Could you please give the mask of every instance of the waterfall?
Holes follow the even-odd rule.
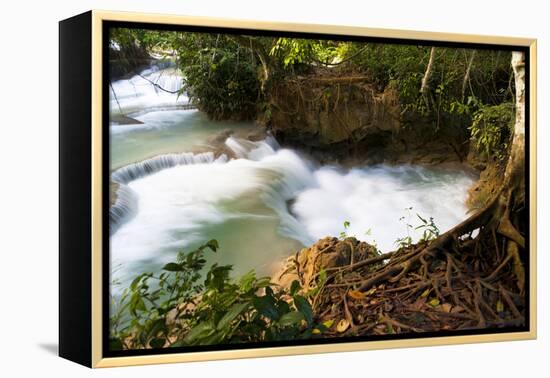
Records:
[[[137,197],[133,191],[128,186],[123,184],[119,184],[116,194],[117,197],[115,203],[110,207],[109,214],[109,227],[110,235],[114,234],[122,224],[133,216],[134,216],[137,211]]]
[[[227,161],[227,155],[221,155],[216,159],[213,152],[206,152],[197,154],[191,153],[167,154],[161,155],[139,162],[128,165],[118,169],[111,174],[111,180],[121,184],[125,184],[137,179],[154,173],[164,169],[180,165],[197,164],[204,164],[216,162],[223,162]]]
[[[288,203],[296,197],[303,190],[314,185],[315,181],[313,176],[315,169],[314,165],[290,149],[281,149],[278,143],[272,136],[268,136],[264,141],[255,142],[231,137],[227,139],[226,144],[238,157],[256,161],[265,169],[275,173],[269,181],[263,186],[262,199],[280,218],[279,230],[281,234],[298,241],[305,245],[311,244],[314,240],[308,235],[306,230],[289,211]]]
[[[408,165],[400,166],[379,165],[347,170],[337,167],[323,166],[313,173],[315,184],[300,192],[294,200],[291,210],[299,222],[305,226],[306,233],[315,240],[327,236],[337,236],[342,232],[377,245],[384,252],[394,250],[397,238],[409,235],[415,241],[419,241],[423,231],[414,229],[421,224],[417,214],[425,218],[432,217],[442,233],[465,219],[467,211],[465,204],[468,188],[474,183],[474,178],[459,170]],[[350,222],[349,226],[345,230],[343,222]],[[414,225],[411,230],[406,223]]]
[[[272,274],[272,265],[298,250],[326,236],[339,236],[342,231],[359,239],[374,243],[383,251],[395,250],[395,239],[410,234],[413,240],[419,240],[422,230],[407,229],[405,222],[417,225],[417,214],[432,218],[443,233],[466,217],[465,198],[474,178],[458,170],[407,165],[396,167],[384,165],[346,169],[336,166],[318,166],[294,150],[281,148],[271,136],[262,141],[252,141],[230,137],[224,142],[237,158],[229,159],[224,155],[216,159],[212,152],[197,154],[187,153],[162,155],[117,169],[112,174],[112,180],[120,185],[119,196],[111,214],[111,265],[123,267],[115,273],[117,279],[126,282],[137,272],[153,270],[172,260],[179,250],[190,248],[213,238],[218,239],[223,251],[211,257],[217,264],[233,264],[236,276],[254,268],[259,274]],[[344,222],[350,222],[350,226],[344,228]]]
[[[110,103],[111,123],[116,124],[116,116],[122,114],[127,116],[134,117],[153,111],[180,109],[189,105],[189,98],[183,93],[179,93],[183,84],[183,78],[179,72],[173,67],[160,69],[156,65],[128,79],[118,80],[112,83],[109,90],[110,94]]]
[[[275,154],[275,150],[281,148],[273,136],[268,136],[262,141],[257,142],[230,137],[225,142],[226,146],[231,149],[237,158],[244,158],[257,161],[267,156]]]
[[[153,174],[167,168],[174,167],[179,165],[200,164],[219,163],[227,161],[226,155],[221,155],[216,159],[213,152],[195,154],[191,153],[169,154],[161,155],[122,167],[114,171],[111,175],[111,180],[119,185],[117,192],[117,200],[111,207],[109,212],[110,224],[110,235],[114,234],[123,223],[131,218],[137,211],[137,196],[127,184],[134,180]]]

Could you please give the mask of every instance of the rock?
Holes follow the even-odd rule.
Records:
[[[376,91],[373,85],[366,80],[346,82],[337,77],[327,77],[322,81],[312,81],[305,77],[300,80],[285,81],[272,91],[270,101],[272,108],[270,124],[273,132],[278,140],[284,139],[288,142],[295,140],[305,144],[322,147],[350,141],[355,142],[377,136],[381,133],[398,131],[400,124],[399,120],[400,110],[396,91],[388,89],[381,93]]]
[[[110,121],[112,126],[125,125],[142,124],[144,123],[134,118],[127,116],[123,114],[112,114],[110,117]]]
[[[267,95],[270,106],[269,119],[259,120],[263,122],[281,144],[298,148],[310,155],[321,163],[335,163],[346,165],[351,162],[358,164],[418,164],[435,165],[445,162],[463,162],[466,158],[469,148],[468,141],[469,135],[462,119],[442,116],[441,119],[434,119],[435,115],[421,115],[411,112],[402,112],[398,94],[392,87],[381,90],[367,77],[351,73],[319,69],[306,75],[277,82]]]
[[[318,273],[322,270],[346,266],[350,264],[353,258],[354,263],[376,256],[379,253],[375,247],[365,242],[360,241],[353,237],[349,237],[343,240],[333,237],[326,237],[321,239],[308,248],[304,248],[292,256],[287,259],[279,273],[275,275],[275,281],[280,285],[288,288],[295,279],[301,282],[302,288],[306,291],[315,286]]]
[[[217,145],[225,143],[225,141],[235,132],[231,129],[223,129],[215,134],[214,136],[208,139],[207,144],[212,145]]]
[[[112,206],[116,203],[117,197],[117,193],[119,186],[119,184],[115,182],[111,181],[110,180],[109,187],[109,192],[110,206]]]

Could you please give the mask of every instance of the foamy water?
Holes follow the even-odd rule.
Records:
[[[275,141],[252,142],[229,137],[226,143],[240,158],[228,160],[223,156],[217,159],[200,155],[168,155],[146,163],[129,166],[114,172],[113,178],[126,185],[137,207],[111,237],[111,258],[114,266],[121,266],[117,277],[125,281],[139,271],[158,268],[161,264],[173,260],[178,250],[194,247],[212,238],[218,239],[222,247],[219,254],[210,256],[210,260],[226,264],[233,264],[238,274],[253,269],[268,275],[273,265],[298,249],[326,236],[338,236],[344,229],[344,222],[351,222],[345,233],[377,244],[382,251],[394,250],[396,238],[406,236],[408,231],[415,241],[420,237],[421,231],[408,230],[401,218],[411,216],[408,222],[418,224],[417,213],[424,217],[432,217],[442,232],[466,218],[465,202],[467,190],[474,180],[462,171],[414,166],[379,166],[347,170],[336,167],[318,167],[294,151],[278,148]]]
[[[201,112],[177,110],[178,102],[187,101],[185,97],[157,90],[146,80],[135,78],[112,83],[119,103],[111,95],[111,111],[116,114],[119,105],[125,115],[131,115],[143,123],[129,126],[115,125],[110,126],[112,180],[120,184],[118,198],[110,213],[111,225],[110,252],[112,280],[123,284],[113,288],[113,294],[141,272],[159,270],[164,263],[174,260],[179,250],[190,250],[211,239],[217,239],[222,247],[218,253],[206,255],[210,263],[232,264],[235,276],[254,269],[260,274],[271,274],[282,259],[325,236],[337,236],[343,231],[360,239],[375,242],[382,251],[395,250],[395,239],[410,234],[416,241],[420,236],[420,231],[408,230],[401,218],[414,225],[418,224],[417,213],[424,217],[432,217],[443,233],[466,217],[465,201],[468,189],[475,179],[459,170],[413,166],[379,166],[348,169],[335,166],[319,166],[294,150],[281,148],[273,138],[256,142],[230,137],[224,142],[237,158],[215,157],[213,153],[193,154],[189,152],[196,146],[208,146],[208,139],[225,129],[253,130],[256,126],[251,123],[211,122]],[[141,75],[174,90],[181,88],[181,77],[162,71],[154,70]],[[344,231],[344,222],[351,225]]]

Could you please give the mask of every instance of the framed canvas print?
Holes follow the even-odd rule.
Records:
[[[536,337],[536,160],[536,40],[530,39],[449,34],[320,25],[269,23],[175,16],[92,11],[60,22],[60,356],[91,367],[111,366],[525,339]]]

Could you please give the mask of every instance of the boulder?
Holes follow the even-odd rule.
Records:
[[[339,239],[335,237],[325,237],[307,248],[302,249],[285,261],[279,273],[275,275],[275,281],[280,285],[288,288],[294,280],[300,281],[302,288],[306,291],[316,286],[318,274],[323,270],[347,266],[352,263],[356,263],[369,258],[377,256],[378,252],[377,248],[365,242],[357,240],[354,236],[343,239]]]

